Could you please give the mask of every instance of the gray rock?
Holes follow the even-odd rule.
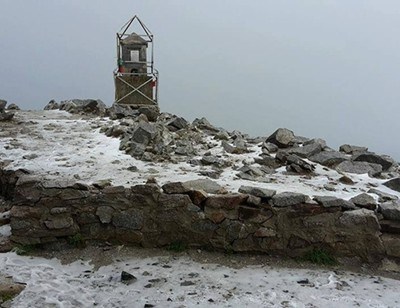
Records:
[[[382,184],[389,188],[395,191],[400,192],[400,176],[399,178],[395,178],[388,181]]]
[[[267,150],[268,153],[273,153],[277,152],[279,148],[278,147],[278,146],[273,143],[269,142],[265,142],[262,144],[262,148]]]
[[[129,285],[138,280],[137,279],[134,275],[133,275],[125,271],[122,271],[121,274],[121,282],[127,285]]]
[[[216,182],[209,179],[197,179],[199,180],[195,180],[184,182],[183,185],[190,190],[201,190],[211,194],[216,194],[220,193],[224,191],[224,188]]]
[[[290,154],[294,154],[298,156],[303,158],[307,158],[310,156],[316,155],[322,151],[322,148],[320,144],[318,143],[313,143],[311,144],[305,145],[301,147],[297,147],[289,149],[288,152]]]
[[[356,196],[350,199],[350,201],[354,203],[357,206],[361,208],[365,208],[371,210],[375,210],[377,206],[375,199],[373,197],[366,193],[362,193],[362,194]]]
[[[136,209],[128,209],[130,210],[120,212],[115,214],[113,217],[112,222],[115,227],[128,229],[131,230],[137,230],[142,228],[143,226],[144,220],[143,215],[141,211]]]
[[[269,199],[273,197],[276,193],[276,192],[277,191],[264,188],[253,187],[251,186],[246,186],[242,185],[238,190],[240,193],[247,194],[262,198],[267,199]]]
[[[192,123],[192,125],[201,129],[204,130],[212,132],[217,132],[220,130],[216,128],[204,117],[200,119],[196,118]]]
[[[368,190],[368,194],[369,193],[375,194],[379,196],[379,202],[384,202],[389,201],[398,200],[398,197],[394,195],[386,193],[374,188],[372,188]]]
[[[315,144],[319,144],[321,147],[323,149],[327,147],[327,144],[325,140],[318,138],[314,138],[316,139],[312,139],[307,141],[303,143],[303,147],[304,146]]]
[[[354,209],[356,208],[354,204],[352,202],[335,197],[331,196],[316,196],[312,199],[314,200],[319,204],[326,208],[335,207],[340,207],[345,210],[349,210]]]
[[[274,144],[281,148],[286,148],[292,146],[295,142],[295,137],[294,132],[285,128],[279,128],[271,135],[266,139],[266,142],[269,142]]]
[[[261,157],[259,158],[255,158],[255,163],[275,169],[281,166],[281,165],[275,158],[268,155],[263,154],[259,156]]]
[[[157,121],[157,119],[159,115],[159,110],[158,106],[141,106],[143,107],[139,107],[138,110],[139,114],[144,114],[147,118],[149,121],[153,122]]]
[[[3,112],[5,110],[7,103],[7,101],[5,100],[1,100],[0,98],[0,112]]]
[[[400,221],[400,203],[397,199],[396,201],[392,201],[383,203],[379,205],[379,210],[382,214],[385,220],[386,219],[391,220]]]
[[[0,112],[0,121],[7,121],[11,120],[14,116],[14,113],[10,112]]]
[[[44,110],[55,110],[59,109],[60,105],[54,100],[50,100],[48,104],[44,107]]]
[[[124,105],[116,104],[114,103],[111,108],[108,109],[109,114],[110,112],[110,117],[113,119],[119,119],[128,117],[133,118],[137,117],[140,114],[138,110],[133,108],[132,107],[128,105]]]
[[[14,103],[13,103],[9,105],[8,104],[7,110],[20,110],[20,107]]]
[[[378,164],[382,166],[382,170],[385,171],[389,169],[395,162],[393,159],[387,156],[379,155],[372,153],[364,153],[357,155],[352,159],[355,161],[361,161],[376,164]]]
[[[99,218],[102,224],[103,223],[107,224],[110,223],[112,221],[112,217],[114,212],[114,210],[112,207],[106,206],[101,206],[97,208],[96,213],[96,214]]]
[[[366,147],[357,146],[346,144],[342,145],[341,145],[339,149],[340,152],[343,152],[347,154],[352,154],[366,152],[368,151],[368,148]]]
[[[157,134],[157,128],[155,124],[153,124],[145,122],[140,122],[134,129],[131,134],[131,141],[132,141],[139,144],[147,145],[152,141],[150,140],[154,139]]]
[[[277,207],[286,207],[304,203],[308,200],[308,196],[305,195],[300,193],[288,192],[284,192],[274,195],[270,201],[271,205]]]
[[[339,164],[344,161],[350,159],[341,153],[336,151],[323,151],[315,155],[309,157],[308,159],[319,164],[330,167],[335,166]]]
[[[227,153],[234,154],[242,154],[247,152],[247,148],[244,144],[244,142],[242,143],[236,142],[235,146],[234,146],[223,140],[221,143],[222,146]]]
[[[363,174],[367,173],[373,176],[378,175],[381,171],[382,173],[382,166],[378,164],[371,163],[358,161],[344,161],[342,162],[336,166],[336,170],[340,172],[345,172],[357,174]]]
[[[185,119],[181,117],[176,117],[176,115],[173,119],[168,122],[166,126],[171,130],[174,131],[180,130],[188,127],[189,125],[189,124]]]
[[[307,172],[306,173],[312,172],[315,170],[315,166],[306,162],[296,155],[292,154],[286,157],[287,169],[289,171],[293,171],[299,173]]]
[[[87,99],[73,99],[69,100],[65,100],[60,102],[60,106],[59,109],[67,111],[71,113],[90,113],[94,114],[101,115],[105,114],[107,107],[101,100]]]

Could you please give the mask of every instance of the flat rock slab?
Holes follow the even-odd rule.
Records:
[[[286,192],[282,192],[284,193],[277,194],[272,197],[271,201],[270,201],[272,206],[279,207],[286,207],[304,203],[308,200],[308,196],[305,195],[300,193]]]
[[[323,151],[315,155],[309,157],[309,160],[313,161],[325,166],[329,166],[330,167],[335,166],[346,160],[350,159],[345,155],[339,152],[335,151]]]
[[[376,174],[382,172],[382,167],[381,165],[367,162],[355,161],[344,161],[337,165],[336,170],[340,172],[345,172],[357,174],[363,174],[368,173]]]
[[[244,186],[244,185],[239,188],[239,192],[245,194],[247,194],[262,198],[269,199],[273,197],[276,193],[276,191],[274,190],[263,188],[254,187],[250,186]]]
[[[375,210],[377,206],[375,199],[373,197],[366,193],[362,193],[362,194],[356,196],[350,199],[350,201],[354,203],[355,205],[359,207],[364,208],[371,210]]]
[[[353,203],[336,197],[330,196],[315,196],[314,199],[316,202],[324,207],[328,208],[333,207],[340,207],[347,210],[354,209],[356,208],[354,204]]]
[[[377,164],[381,165],[383,170],[385,171],[389,169],[394,163],[393,159],[389,158],[391,157],[382,156],[372,153],[363,153],[353,157],[354,162],[355,161],[362,161],[370,163]]]
[[[202,191],[207,193],[214,194],[224,193],[225,189],[220,185],[216,182],[209,179],[196,179],[198,180],[193,180],[185,182],[174,182],[163,184],[162,188],[166,194],[183,194],[188,193],[192,191]]]

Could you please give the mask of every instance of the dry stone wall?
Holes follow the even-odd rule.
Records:
[[[386,250],[381,238],[380,227],[375,211],[366,209],[349,210],[347,201],[323,202],[310,201],[302,195],[290,193],[277,194],[273,191],[244,187],[237,193],[208,194],[200,190],[195,190],[182,183],[170,183],[160,187],[156,184],[137,185],[129,188],[103,185],[67,184],[49,184],[22,171],[1,171],[1,194],[12,201],[11,217],[12,239],[17,244],[45,244],[67,239],[77,235],[83,239],[104,241],[149,247],[164,247],[175,243],[179,243],[191,247],[198,247],[239,252],[258,252],[296,256],[314,248],[323,248],[339,256],[356,256],[366,259],[385,256]]]

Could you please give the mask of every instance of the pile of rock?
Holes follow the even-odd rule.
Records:
[[[74,114],[88,114],[100,116],[107,116],[107,106],[101,100],[97,99],[98,100],[92,99],[71,99],[69,100],[64,100],[59,103],[58,104],[55,100],[51,100],[44,108],[44,110],[64,110]]]

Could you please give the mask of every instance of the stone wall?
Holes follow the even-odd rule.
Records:
[[[193,247],[198,247],[239,252],[258,252],[296,256],[314,248],[323,248],[339,256],[356,256],[366,259],[385,256],[385,249],[381,239],[380,226],[374,211],[364,209],[348,210],[338,202],[326,205],[308,201],[289,194],[284,196],[263,194],[256,190],[243,193],[207,194],[199,190],[186,189],[181,183],[171,183],[160,187],[156,184],[137,185],[129,188],[112,186],[75,184],[48,184],[21,171],[11,172],[1,171],[1,194],[12,201],[13,206],[11,212],[12,241],[21,244],[42,244],[54,242],[76,235],[86,240],[96,240],[152,247],[162,247],[177,243]]]

